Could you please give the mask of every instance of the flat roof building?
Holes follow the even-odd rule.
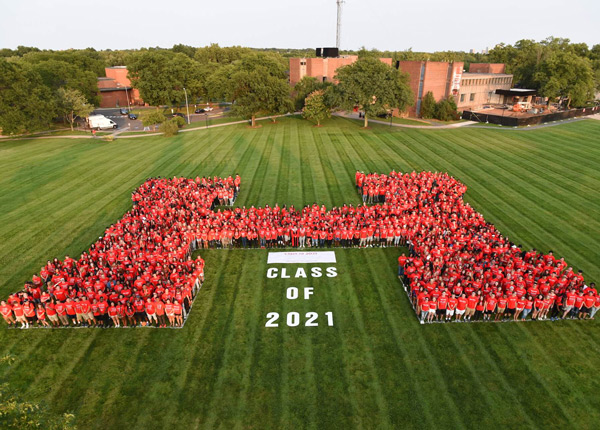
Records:
[[[513,82],[513,75],[501,73],[473,73],[469,72],[462,75],[462,80],[458,96],[456,102],[458,110],[477,110],[487,104],[501,104],[505,103],[505,97],[496,92],[498,90],[510,90]]]
[[[421,103],[424,96],[431,90],[436,101],[439,101],[450,96],[455,96],[459,94],[464,63],[462,62],[444,62],[422,61],[398,61],[396,66],[403,72],[408,73],[410,86],[414,97],[413,104],[408,110],[408,116],[420,116]]]
[[[127,76],[128,72],[126,66],[105,67],[105,73],[106,77],[98,77],[98,88],[101,95],[100,108],[123,107],[130,105],[143,105],[144,103],[140,97],[139,91],[131,87],[131,83]]]
[[[338,68],[352,64],[359,59],[357,55],[349,55],[348,56],[330,57],[300,58],[290,58],[290,76],[289,74],[290,85],[294,86],[305,76],[313,77],[323,82],[334,82],[334,77]],[[381,61],[391,66],[392,62],[392,58],[380,58]]]

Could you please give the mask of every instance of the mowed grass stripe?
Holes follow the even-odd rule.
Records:
[[[595,322],[419,326],[403,291],[395,291],[395,261],[399,250],[338,251],[338,278],[300,281],[265,280],[266,251],[207,251],[207,281],[184,330],[72,330],[34,331],[0,330],[0,353],[12,352],[19,360],[0,374],[31,400],[48,400],[54,412],[74,411],[81,428],[124,428],[205,427],[211,412],[216,426],[278,428],[291,424],[304,428],[486,426],[560,427],[568,423],[581,428],[593,428],[600,410],[594,373],[599,364]],[[2,289],[13,291],[51,255],[78,255],[103,230],[132,205],[128,194],[148,176],[230,175],[239,169],[243,190],[236,204],[339,204],[359,200],[354,192],[354,170],[446,170],[468,185],[466,198],[507,236],[539,249],[560,251],[571,265],[585,269],[587,282],[598,278],[595,189],[600,181],[595,163],[600,123],[588,121],[532,131],[458,129],[422,131],[375,126],[366,131],[346,120],[333,118],[317,129],[298,119],[288,119],[253,130],[238,126],[184,134],[172,139],[156,137],[93,145],[83,140],[56,140],[12,146],[0,162],[6,174],[0,181],[1,199],[10,210],[0,216],[12,222],[0,222],[0,269]],[[278,310],[281,322],[288,311],[324,313],[334,311],[335,327],[265,329],[265,313]],[[314,286],[320,290],[311,300],[295,302],[283,298],[287,285]],[[261,291],[261,299],[246,294],[233,298],[236,290],[249,281]],[[35,166],[40,175],[33,178],[23,166]],[[228,276],[216,276],[222,266],[230,267]],[[38,196],[45,203],[42,209],[31,202]]]
[[[501,188],[499,187],[493,191],[498,195],[504,197],[503,201],[505,202],[509,199],[521,199],[528,202],[530,207],[538,213],[544,214],[543,221],[538,221],[534,226],[530,226],[529,229],[533,227],[541,229],[544,235],[551,237],[559,242],[563,249],[568,248],[571,254],[586,258],[583,252],[590,251],[585,249],[585,244],[583,250],[571,248],[569,244],[558,239],[555,233],[556,230],[554,226],[561,223],[556,221],[551,222],[555,215],[539,205],[536,200],[527,197],[527,192],[528,184],[516,176],[508,177],[501,171],[496,171],[496,175],[505,180],[495,179],[493,182],[506,184]],[[579,234],[576,230],[572,229],[565,222],[564,227],[572,236],[575,241],[579,235],[579,239],[577,242],[580,246],[585,243],[586,237]],[[467,159],[470,159],[473,166],[482,165],[480,156],[474,156],[471,158],[471,154],[468,152],[461,151],[461,155]],[[521,208],[524,206],[510,205],[510,211],[518,214],[520,219],[529,219]],[[477,167],[473,167],[472,172],[476,171],[485,173],[484,169]],[[522,184],[520,188],[515,185],[505,185],[507,184]],[[487,187],[491,185],[489,181],[486,181]],[[512,192],[506,191],[508,186]],[[495,207],[501,209],[500,205]]]

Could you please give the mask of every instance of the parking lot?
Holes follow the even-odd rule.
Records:
[[[100,108],[95,110],[92,114],[98,114],[103,115],[115,122],[118,126],[116,132],[131,131],[143,131],[144,128],[140,119],[133,120],[128,118],[128,116],[120,113],[120,108]],[[192,124],[206,121],[207,117],[210,119],[222,117],[228,109],[226,108],[214,108],[214,110],[209,113],[194,114],[196,108],[193,104],[190,107],[190,121]],[[134,108],[131,110],[138,112],[140,108]],[[184,118],[187,122],[187,115],[184,115]],[[148,109],[155,109],[153,108],[142,108],[143,110]],[[168,109],[165,115],[168,116]],[[198,109],[202,106],[198,105]]]

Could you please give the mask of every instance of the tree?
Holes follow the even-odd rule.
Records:
[[[549,53],[537,66],[533,77],[535,84],[543,95],[553,99],[562,97],[567,99],[567,107],[576,106],[584,106],[587,101],[593,99],[594,95],[594,90],[596,85],[590,60],[586,58],[577,56],[574,52],[560,50]]]
[[[56,107],[52,93],[43,83],[39,75],[28,64],[10,63],[0,57],[0,126],[3,134],[15,134],[47,129],[56,115]]]
[[[182,53],[174,53],[170,51],[146,50],[128,56],[128,75],[134,88],[138,89],[143,100],[153,106],[172,105],[182,102],[185,98],[184,87],[190,97],[197,97],[203,93],[203,83],[197,69],[197,63],[186,55]]]
[[[154,131],[156,131],[156,125],[161,124],[166,121],[165,115],[157,109],[158,110],[154,110],[143,112],[141,116],[141,120],[144,127],[154,126]]]
[[[423,99],[422,99],[420,111],[420,116],[425,119],[430,119],[435,117],[436,111],[436,106],[437,104],[434,96],[432,92],[428,91]]]
[[[48,409],[36,403],[24,401],[14,391],[8,384],[0,384],[0,428],[8,430],[30,430],[37,429],[60,430],[77,430],[73,423],[74,417],[72,414],[65,414],[58,416],[52,415]],[[0,357],[0,364],[10,366],[14,360],[11,356]]]
[[[396,69],[385,64],[378,59],[367,57],[339,69],[335,78],[339,81],[338,88],[340,93],[342,106],[349,111],[357,105],[365,112],[364,121],[364,127],[368,127],[368,118],[396,107],[401,111],[412,103],[412,93],[408,83],[408,76]]]
[[[255,53],[245,56],[240,60],[217,70],[216,75],[210,78],[207,84],[210,97],[223,98],[232,101],[231,114],[251,119],[252,127],[256,126],[256,115],[261,112],[270,113],[281,113],[290,111],[293,107],[291,102],[286,70],[282,63],[271,54],[263,53]]]
[[[301,111],[304,107],[306,98],[315,91],[320,90],[324,90],[324,102],[330,109],[334,107],[334,102],[330,96],[333,91],[329,89],[335,86],[332,82],[322,82],[313,77],[305,76],[294,86],[294,105],[295,111]]]
[[[87,117],[94,110],[94,106],[88,103],[86,99],[80,91],[73,89],[58,88],[57,93],[57,111],[70,125],[72,132],[73,130],[76,117]]]
[[[162,123],[159,128],[159,131],[162,132],[165,137],[168,137],[173,136],[177,134],[179,130],[179,125],[178,121],[174,118],[167,120]]]
[[[303,109],[303,114],[304,118],[312,121],[316,121],[318,128],[322,120],[331,116],[330,109],[326,105],[324,99],[324,90],[318,90],[311,93],[306,99],[305,105]]]
[[[458,120],[459,116],[457,110],[457,106],[452,96],[443,99],[436,105],[435,110],[435,118],[442,121],[447,121]]]

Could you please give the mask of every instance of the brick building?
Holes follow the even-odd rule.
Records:
[[[409,77],[409,83],[414,96],[414,103],[408,110],[408,116],[420,116],[421,103],[424,96],[431,90],[436,101],[452,96],[457,96],[459,93],[464,63],[460,62],[407,61],[397,61],[397,67],[403,72],[408,73]]]
[[[502,73],[474,73],[470,72],[463,74],[459,94],[456,101],[458,110],[474,110],[479,109],[487,104],[502,104],[505,100],[504,96],[496,93],[496,90],[508,90],[512,88],[513,75]]]
[[[105,73],[106,77],[98,77],[98,88],[101,95],[100,108],[126,107],[130,105],[143,105],[144,103],[140,97],[138,90],[131,87],[131,83],[127,76],[129,70],[124,66],[105,67]],[[127,99],[129,97],[129,104]]]
[[[305,76],[313,77],[323,82],[327,81],[334,82],[334,77],[338,68],[344,66],[354,63],[359,57],[355,55],[348,56],[328,57],[304,58],[290,58],[290,85],[294,86],[297,83]],[[392,62],[392,58],[380,58],[381,61],[391,66]]]

